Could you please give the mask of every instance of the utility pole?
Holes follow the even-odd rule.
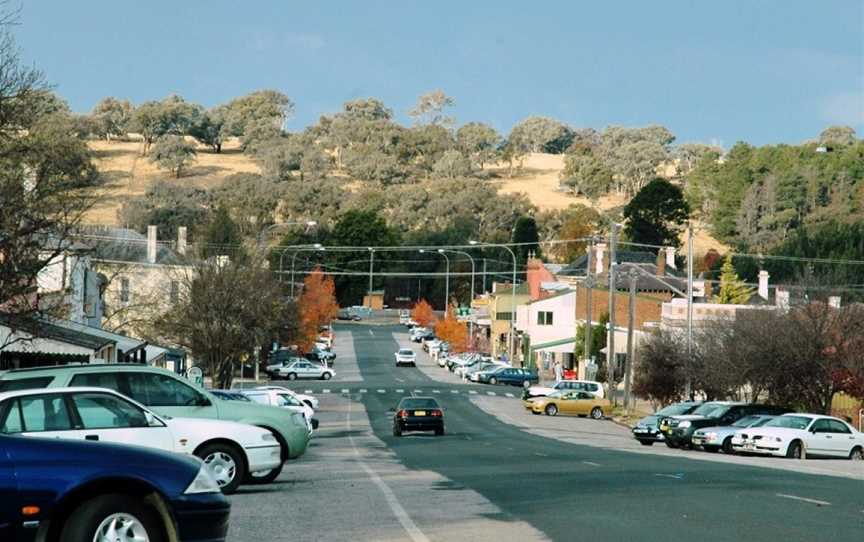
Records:
[[[609,327],[607,351],[607,381],[609,385],[609,399],[614,404],[614,394],[616,390],[615,375],[616,356],[615,353],[615,312],[616,290],[615,282],[616,252],[617,235],[618,223],[612,223],[610,232],[609,281],[608,279],[609,295]]]
[[[692,391],[692,383],[689,375],[691,371],[692,363],[693,300],[693,232],[692,225],[688,222],[687,235],[687,241],[688,245],[687,256],[687,363],[688,375],[685,385],[685,396],[690,398]]]
[[[374,248],[369,247],[370,255],[369,280],[369,286],[367,295],[370,309],[372,308],[372,302],[373,280],[373,276],[374,254]]]
[[[624,402],[624,409],[629,411],[630,405],[631,384],[634,358],[634,337],[635,315],[635,303],[637,274],[634,272],[630,272],[630,284],[628,316],[627,351],[625,363]]]
[[[586,367],[591,358],[592,342],[593,336],[592,319],[592,315],[594,276],[592,266],[594,247],[594,239],[592,235],[589,245],[587,256],[586,285],[586,322],[584,342],[584,357],[586,360]]]

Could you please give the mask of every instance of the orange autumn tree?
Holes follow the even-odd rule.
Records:
[[[468,333],[467,324],[458,320],[456,313],[456,305],[452,304],[448,307],[445,319],[439,322],[435,326],[435,333],[438,338],[449,343],[451,352],[464,352],[468,347]]]
[[[304,280],[303,290],[298,302],[300,317],[300,336],[298,340],[298,345],[302,351],[306,351],[312,346],[318,337],[320,326],[330,323],[336,316],[339,309],[335,294],[335,285],[333,279],[322,272],[317,266]]]
[[[426,327],[431,325],[435,325],[437,319],[431,306],[425,299],[422,299],[418,302],[417,302],[412,310],[411,315],[412,319],[422,327]]]

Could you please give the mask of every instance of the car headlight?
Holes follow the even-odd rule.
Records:
[[[691,426],[693,424],[689,421],[684,420],[686,421],[681,421],[678,425],[679,428],[687,428]]]
[[[707,433],[703,436],[708,440],[716,440],[718,436],[717,433],[709,432],[710,433]]]
[[[184,494],[188,495],[193,494],[220,493],[220,489],[217,482],[213,477],[208,467],[202,463],[197,474],[193,480],[185,490]]]
[[[269,442],[277,442],[276,438],[272,433],[268,432],[265,434],[261,435],[261,440]]]

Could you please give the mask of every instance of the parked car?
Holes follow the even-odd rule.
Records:
[[[700,428],[722,426],[728,426],[745,416],[756,415],[780,415],[791,411],[790,409],[776,406],[728,402],[718,402],[704,403],[690,414],[670,417],[665,417],[660,420],[660,429],[663,433],[666,445],[672,448],[682,447],[687,448],[692,447],[692,438],[695,431]]]
[[[434,346],[436,348],[441,344],[441,339],[433,338],[422,341],[422,347],[425,352],[431,353],[430,348]]]
[[[399,313],[399,323],[402,325],[407,325],[410,320],[411,320],[409,311],[405,310],[400,310]]]
[[[253,389],[260,390],[277,390],[285,392],[293,396],[307,405],[314,410],[318,410],[319,406],[319,400],[312,395],[302,394],[283,386],[275,385],[267,385],[263,386],[258,386]],[[244,398],[249,399],[244,396]]]
[[[204,461],[223,493],[232,494],[245,479],[248,472],[269,471],[281,465],[280,446],[272,432],[254,426],[227,421],[161,417],[134,401],[114,391],[102,388],[71,387],[51,390],[28,390],[0,393],[0,432],[25,436],[109,442],[150,447],[171,452],[195,455]]]
[[[291,413],[256,404],[223,401],[184,378],[168,370],[137,364],[94,364],[70,365],[40,368],[11,370],[0,374],[0,392],[12,389],[59,388],[75,386],[99,387],[111,389],[138,402],[162,416],[184,417],[227,420],[258,426],[271,431],[281,446],[281,461],[302,457],[310,440],[306,422],[302,414]],[[265,483],[273,481],[281,472],[283,464],[267,472],[254,472],[250,474],[251,481]]]
[[[230,390],[212,389],[207,390],[217,398],[230,401],[237,401],[248,402],[252,401],[249,398],[238,392]]]
[[[734,452],[779,456],[800,459],[808,457],[843,457],[856,460],[864,460],[864,435],[844,421],[834,417],[815,414],[785,414],[771,420],[760,427],[743,429],[735,433],[731,442]]]
[[[414,327],[410,332],[410,340],[417,343],[421,342],[421,338],[425,336],[430,331],[424,327]]]
[[[267,365],[265,371],[271,378],[275,375],[278,375],[278,371],[283,368],[296,362],[301,361],[305,361],[306,358],[295,355],[275,362]]]
[[[560,413],[584,416],[590,416],[595,419],[602,419],[606,413],[611,412],[611,404],[607,399],[599,398],[590,392],[580,391],[559,390],[553,392],[547,396],[541,396],[523,400],[523,406],[534,414],[538,415],[544,413],[549,416],[555,416]]]
[[[708,427],[696,430],[691,438],[691,442],[694,447],[700,447],[704,450],[710,452],[717,452],[721,450],[727,454],[733,454],[732,441],[735,433],[745,428],[753,428],[760,427],[776,417],[767,415],[751,415],[742,418],[728,426]]]
[[[599,398],[605,398],[605,393],[602,384],[596,381],[578,380],[561,380],[550,387],[538,386],[533,386],[526,389],[523,393],[523,399],[532,397],[547,396],[556,391],[585,391]]]
[[[244,395],[256,403],[286,409],[295,412],[299,412],[303,414],[306,420],[310,434],[317,427],[318,423],[314,418],[314,410],[308,405],[288,391],[273,389],[253,389],[242,391]]]
[[[515,368],[507,366],[497,369],[492,372],[482,372],[478,373],[478,382],[492,384],[490,385],[502,384],[527,387],[532,384],[536,384],[539,380],[537,373],[535,371],[521,368]]]
[[[473,382],[478,382],[478,376],[481,372],[494,370],[498,368],[505,368],[509,366],[500,362],[494,361],[481,361],[466,369],[465,374],[467,379]]]
[[[406,348],[401,348],[394,354],[395,358],[395,363],[396,367],[403,365],[407,365],[416,366],[416,355],[413,350]]]
[[[393,418],[393,435],[397,437],[408,431],[434,431],[435,436],[441,436],[445,433],[443,409],[434,398],[426,397],[405,397],[400,400]]]
[[[115,518],[123,521],[124,528],[138,540],[168,542],[170,532],[177,533],[171,540],[194,541],[225,541],[229,525],[230,504],[220,491],[208,468],[197,458],[145,448],[96,442],[29,438],[0,434],[0,495],[0,541],[58,540],[62,542],[108,540],[103,529]]]
[[[642,445],[651,446],[656,442],[660,442],[664,441],[663,433],[659,430],[659,420],[663,418],[689,414],[694,410],[700,406],[702,402],[692,402],[686,402],[676,403],[663,408],[654,414],[645,417],[639,420],[632,430],[633,435]]]
[[[290,380],[303,379],[315,379],[328,380],[335,376],[335,372],[331,368],[303,359],[305,360],[299,360],[278,369],[275,373],[280,377]]]

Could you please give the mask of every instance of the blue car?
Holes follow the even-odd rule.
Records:
[[[0,540],[6,542],[44,540],[67,542],[122,540],[147,540],[154,542],[224,541],[227,534],[230,506],[200,459],[149,449],[95,442],[80,442],[0,435]]]
[[[520,368],[505,367],[489,372],[480,372],[477,381],[494,385],[497,384],[503,384],[526,387],[539,382],[538,374],[532,370]]]

